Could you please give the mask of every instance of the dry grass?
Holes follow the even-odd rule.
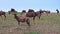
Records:
[[[0,20],[0,34],[60,34],[60,16],[59,16],[55,14],[51,14],[48,16],[44,14],[42,15],[40,21],[36,16],[36,19],[34,23],[31,17],[30,21],[31,20],[30,22],[31,26],[30,28],[29,28],[26,23],[21,23],[19,27],[17,24],[17,22],[14,18],[13,15],[8,15],[7,13],[6,17],[7,15],[7,19],[5,21],[1,20],[1,17]],[[20,15],[19,13],[18,16]]]

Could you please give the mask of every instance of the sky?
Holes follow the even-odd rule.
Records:
[[[41,10],[39,9],[46,10],[50,10],[52,12],[56,12],[56,9],[59,9],[60,11],[60,0],[0,0],[0,10],[2,10],[6,12],[7,12],[12,8],[14,8],[16,11],[21,12],[23,10],[29,11],[28,10],[28,9],[32,9],[36,11]]]

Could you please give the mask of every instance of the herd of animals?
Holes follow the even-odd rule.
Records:
[[[20,22],[26,22],[28,26],[30,26],[30,22],[29,18],[32,17],[33,17],[33,21],[34,21],[36,16],[38,16],[40,20],[41,15],[44,13],[48,14],[46,15],[50,14],[50,11],[42,10],[40,10],[36,12],[32,9],[29,9],[27,13],[26,10],[22,10],[21,15],[25,13],[27,14],[25,15],[26,17],[21,16],[17,16],[17,11],[16,10],[12,8],[10,11],[7,12],[10,14],[13,12],[14,17],[17,21],[19,26],[20,24]],[[0,13],[1,18],[3,14],[6,20],[6,12],[5,12],[1,10]],[[59,14],[59,10],[57,9],[56,8],[57,14]]]

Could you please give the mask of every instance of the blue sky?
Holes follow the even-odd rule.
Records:
[[[6,12],[12,8],[14,8],[16,10],[21,12],[23,10],[34,9],[36,11],[41,9],[46,10],[50,10],[52,12],[57,12],[54,10],[59,9],[60,11],[60,0],[0,0],[0,10],[4,10]]]

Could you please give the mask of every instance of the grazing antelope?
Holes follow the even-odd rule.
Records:
[[[33,17],[33,21],[34,21],[36,16],[40,17],[39,18],[40,20],[41,14],[39,11],[35,12],[33,11],[35,10],[29,9],[27,13],[26,12],[26,17]]]
[[[46,10],[48,11],[44,10],[41,10],[39,11],[41,15],[43,15],[41,14],[45,12],[47,15],[50,14],[50,11]]]
[[[1,10],[0,13],[1,19],[3,14],[6,20],[6,13],[5,12]]]
[[[22,23],[25,22],[29,25],[27,26],[30,26],[30,22],[28,17],[18,16],[16,15],[18,14],[13,14],[15,19],[19,22],[18,23],[19,26],[21,21]]]
[[[31,9],[30,8],[26,14],[26,17],[33,17],[33,19],[34,21],[36,16],[34,10]]]
[[[22,11],[21,15],[27,12],[25,11],[27,10],[22,10]]]
[[[18,12],[14,9],[12,7],[10,11],[7,12],[10,14],[12,13],[13,14]]]
[[[59,14],[59,10],[57,9],[56,8],[57,14]]]

